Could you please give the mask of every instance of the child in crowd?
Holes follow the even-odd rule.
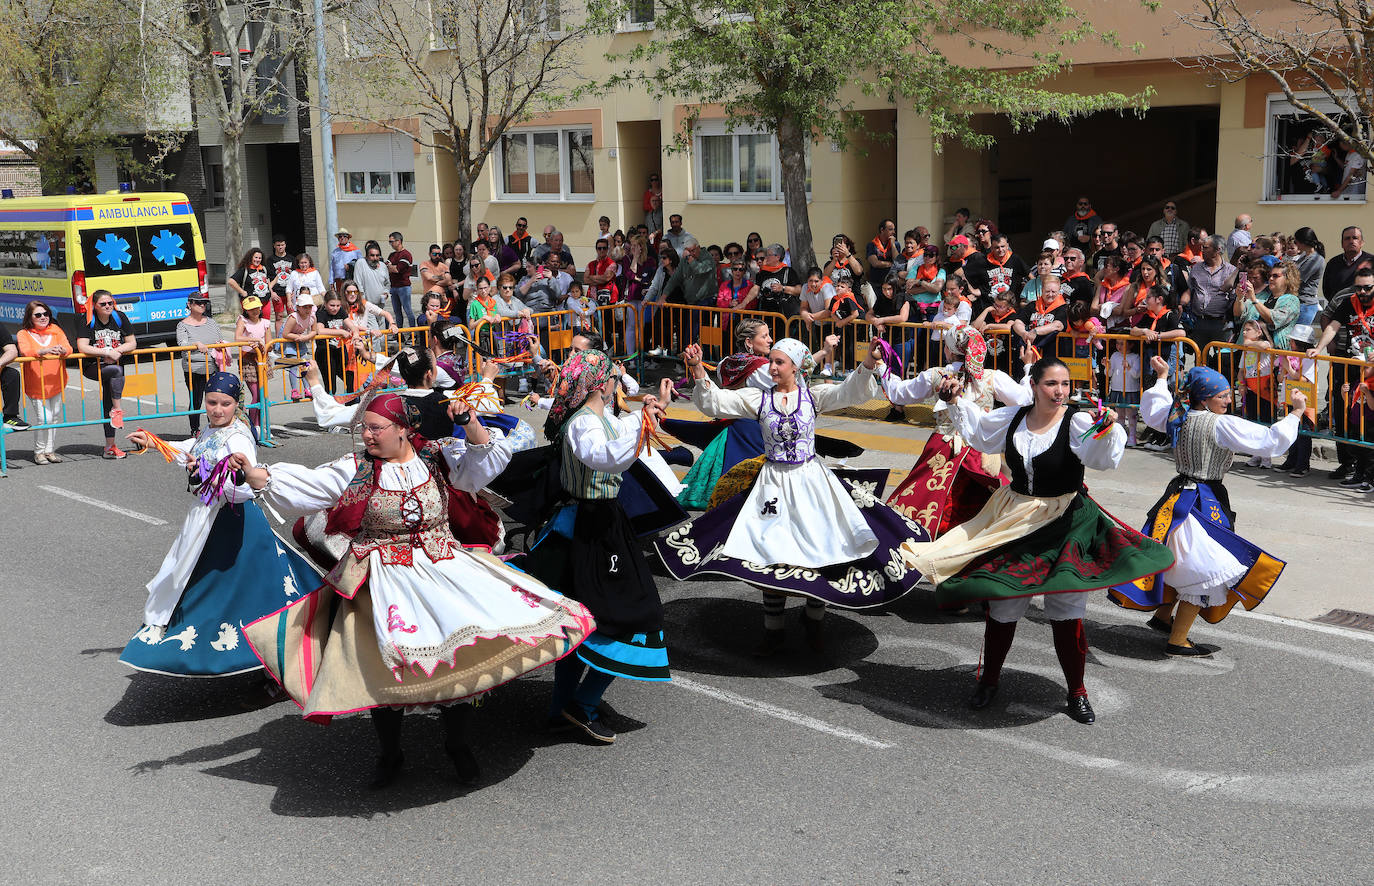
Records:
[[[571,324],[575,334],[579,332],[595,332],[595,301],[587,295],[581,283],[574,280],[570,285],[564,307],[571,312]]]
[[[1090,304],[1084,301],[1075,301],[1070,304],[1068,316],[1068,331],[1074,335],[1073,356],[1077,358],[1088,358],[1090,361],[1092,378],[1099,378],[1099,363],[1098,356],[1102,349],[1102,343],[1096,340],[1095,336],[1106,331],[1100,319],[1092,314]]]
[[[1294,356],[1280,356],[1275,358],[1275,375],[1278,380],[1278,403],[1290,404],[1292,391],[1302,389],[1307,396],[1309,407],[1305,410],[1300,422],[1300,428],[1309,431],[1315,430],[1316,411],[1316,359]],[[1300,434],[1290,451],[1287,460],[1277,468],[1295,477],[1301,477],[1310,472],[1312,437]],[[1294,349],[1303,350],[1316,340],[1313,327],[1299,324],[1290,331],[1289,346]]]
[[[449,314],[444,308],[444,298],[438,293],[426,293],[422,298],[422,312],[424,317],[423,324],[428,325],[441,318],[446,318]]]
[[[1240,351],[1239,378],[1234,386],[1243,392],[1241,408],[1241,417],[1264,424],[1272,422],[1275,417],[1273,363],[1271,355],[1257,350]],[[1259,321],[1252,319],[1242,325],[1242,343],[1250,348],[1267,349],[1270,344]],[[1270,459],[1253,456],[1247,462],[1247,466],[1267,469],[1271,467]]]
[[[1132,351],[1133,342],[1123,339],[1115,341],[1115,350],[1109,358],[1108,377],[1109,403],[1117,410],[1120,422],[1127,432],[1127,447],[1134,447],[1137,441],[1136,432],[1138,405],[1140,401],[1141,362],[1139,354]]]

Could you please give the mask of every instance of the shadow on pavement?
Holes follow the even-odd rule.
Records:
[[[974,603],[962,610],[941,609],[936,603],[934,591],[924,587],[918,587],[881,610],[911,624],[931,624],[935,625],[974,622],[980,623],[984,621],[984,609],[982,603]]]
[[[917,727],[943,729],[996,729],[1022,726],[1050,718],[1065,708],[1065,690],[1062,682],[1007,667],[1002,674],[999,691],[990,706],[981,711],[971,711],[966,704],[976,685],[973,669],[967,665],[926,670],[879,663],[861,662],[848,666],[858,676],[854,681],[818,686],[815,690],[826,698],[863,707],[891,721]]]
[[[468,740],[483,770],[480,782],[472,788],[459,783],[443,750],[444,731],[436,713],[408,712],[403,721],[402,746],[406,759],[402,775],[392,787],[379,791],[368,791],[378,746],[368,715],[338,718],[326,726],[308,723],[294,711],[272,720],[251,732],[162,759],[148,760],[131,767],[138,774],[154,773],[166,767],[212,764],[200,769],[203,774],[276,788],[270,806],[272,813],[289,817],[337,817],[366,818],[443,803],[499,784],[520,770],[532,758],[535,748],[558,741],[576,741],[565,733],[553,737],[539,729],[547,702],[548,684],[532,681],[503,687],[499,700],[489,697],[472,718]]]
[[[124,695],[105,715],[105,721],[116,726],[131,727],[204,720],[240,715],[285,700],[285,696],[268,697],[264,673],[260,670],[249,673],[217,678],[193,679],[138,672],[131,673]]]
[[[837,667],[851,667],[877,650],[878,640],[870,629],[845,615],[842,610],[828,609],[824,621],[825,652],[818,654],[807,648],[800,619],[804,617],[800,600],[789,599],[785,615],[786,647],[777,655],[767,658],[755,658],[752,653],[762,640],[762,608],[760,602],[710,597],[672,600],[663,604],[670,663],[673,669],[700,674],[771,677],[822,673]]]

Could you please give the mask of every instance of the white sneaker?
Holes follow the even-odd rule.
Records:
[[[1263,461],[1257,456],[1253,456],[1246,461],[1246,466],[1251,467],[1261,467]]]
[[[529,393],[529,383],[528,379],[523,377],[519,379],[518,388],[518,393],[523,394]]]
[[[822,370],[821,368],[819,375],[828,378],[833,376],[833,364],[827,364]]]

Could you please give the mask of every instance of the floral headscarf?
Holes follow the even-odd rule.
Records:
[[[603,385],[610,377],[614,368],[612,359],[604,351],[590,349],[574,353],[561,368],[554,401],[545,424],[545,436],[550,439],[556,436],[572,413],[584,404],[591,391]]]
[[[942,336],[945,347],[952,353],[964,357],[964,368],[970,377],[976,380],[982,380],[987,346],[982,334],[968,324],[960,324],[944,331]]]

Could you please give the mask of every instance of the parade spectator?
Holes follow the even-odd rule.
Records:
[[[691,236],[683,227],[683,218],[681,214],[675,213],[669,216],[669,226],[663,236],[663,241],[673,248],[681,256],[685,252],[685,240]]]
[[[1102,274],[1092,304],[1092,312],[1101,319],[1108,332],[1115,332],[1129,321],[1132,306],[1127,299],[1127,291],[1130,285],[1129,275],[1125,271],[1125,261],[1118,255],[1111,255],[1105,260]]]
[[[649,357],[664,357],[667,352],[666,346],[672,341],[671,318],[668,312],[660,310],[664,302],[664,289],[668,281],[676,271],[680,263],[679,255],[670,247],[665,244],[657,254],[659,265],[643,301],[643,323],[646,339],[643,344]]]
[[[998,232],[994,223],[988,219],[979,219],[974,226],[974,234],[973,243],[977,252],[985,255],[992,247],[992,239]]]
[[[563,271],[561,256],[555,253],[549,255],[543,265],[528,265],[529,272],[520,285],[521,300],[535,313],[546,313],[561,309],[565,301],[572,282],[571,275]],[[548,321],[541,322],[541,328],[547,329]]]
[[[757,253],[764,250],[764,246],[761,235],[757,232],[751,232],[746,236],[745,247],[745,256],[751,260],[756,260]],[[757,274],[759,268],[751,267],[751,273]]]
[[[854,243],[845,234],[837,234],[832,240],[832,247],[829,259],[824,267],[824,271],[834,286],[838,287],[841,279],[849,280],[851,291],[859,292],[859,281],[863,279],[862,265],[854,255]]]
[[[355,280],[345,283],[343,293],[344,305],[356,331],[376,332],[383,330],[394,333],[398,330],[394,316],[364,297]]]
[[[315,332],[315,305],[313,300],[303,298],[296,301],[294,311],[287,319],[283,327],[282,337],[288,341],[283,348],[284,357],[289,361],[287,371],[291,388],[290,395],[293,402],[310,397],[308,390],[301,393],[299,363],[308,361],[312,352],[309,342],[313,340]]]
[[[1250,246],[1253,242],[1253,236],[1251,232],[1253,225],[1253,219],[1247,214],[1241,214],[1235,217],[1233,230],[1228,237],[1226,243],[1226,256],[1234,256],[1236,250]]]
[[[644,300],[660,264],[649,253],[647,236],[637,233],[629,239],[629,256],[623,272],[626,283],[626,301],[635,302]],[[635,349],[630,345],[630,350]]]
[[[1247,284],[1244,291],[1238,288],[1233,306],[1233,315],[1238,323],[1257,321],[1263,325],[1266,338],[1280,349],[1287,349],[1291,330],[1298,322],[1302,310],[1298,294],[1301,275],[1295,262],[1287,261],[1270,268],[1261,260],[1255,259],[1247,270]]]
[[[222,328],[210,313],[211,304],[210,299],[201,297],[196,292],[187,302],[188,315],[178,323],[176,330],[176,341],[178,346],[192,348],[182,353],[183,371],[190,396],[191,413],[188,417],[191,434],[196,435],[199,430],[206,382],[211,374],[219,369],[228,357],[222,348],[212,352],[208,345],[224,342]]]
[[[1298,292],[1301,309],[1298,324],[1313,325],[1320,306],[1324,274],[1326,267],[1325,248],[1312,228],[1303,227],[1298,229],[1290,239],[1286,249],[1291,251],[1291,257],[1300,272],[1301,279]]]
[[[1131,284],[1123,301],[1127,308],[1127,312],[1133,321],[1145,309],[1144,305],[1149,292],[1157,288],[1167,293],[1171,290],[1164,284],[1161,266],[1153,259],[1143,259],[1130,274]]]
[[[910,363],[914,346],[914,329],[889,329],[890,325],[908,323],[911,319],[911,304],[905,293],[904,283],[899,275],[893,274],[879,284],[874,304],[868,314],[868,320],[873,326],[873,335],[888,341],[901,356],[904,367]]]
[[[971,290],[978,290],[981,294],[973,300],[973,311],[978,312],[990,304],[998,292],[1008,290],[1014,294],[1021,293],[1030,269],[1023,260],[1012,252],[1005,234],[992,234],[992,246],[979,267],[967,273]]]
[[[1188,239],[1185,249],[1178,254],[1179,263],[1186,268],[1202,261],[1202,244],[1208,239],[1208,232],[1203,228],[1193,228],[1189,230]]]
[[[1331,199],[1340,199],[1343,195],[1354,198],[1362,198],[1366,192],[1366,161],[1344,133],[1338,133],[1337,136],[1346,151],[1343,161],[1343,173],[1341,182],[1330,193]]]
[[[891,219],[884,219],[878,226],[877,235],[867,244],[866,253],[868,264],[868,282],[876,291],[891,273],[900,251],[896,238],[896,222]]]
[[[354,264],[353,282],[357,284],[362,296],[371,304],[381,307],[386,303],[390,292],[391,273],[388,264],[383,262],[380,244],[374,240],[369,240],[363,246],[363,260]]]
[[[928,321],[938,308],[945,283],[946,270],[941,266],[938,247],[932,245],[924,246],[920,261],[908,267],[905,287],[908,296],[914,304],[918,312],[913,318],[917,322]]]
[[[1012,322],[1012,330],[1029,347],[1033,347],[1042,354],[1054,354],[1053,344],[1057,335],[1068,327],[1068,303],[1061,294],[1059,277],[1049,276],[1041,282],[1041,290],[1033,301],[1028,302],[1022,310],[1021,316]]]
[[[972,318],[972,304],[969,298],[969,285],[961,276],[952,276],[947,278],[939,309],[931,319],[931,323],[948,327],[970,323]],[[1008,289],[1008,298],[1015,298]]]
[[[1095,295],[1095,287],[1092,277],[1085,272],[1086,258],[1083,250],[1071,245],[1063,251],[1062,255],[1066,273],[1061,280],[1061,291],[1065,293],[1071,303],[1079,302],[1090,305]]]
[[[470,299],[474,292],[479,281],[484,280],[490,285],[495,281],[496,275],[484,260],[482,255],[478,254],[470,257],[464,279],[460,282],[464,299]]]
[[[386,262],[389,277],[388,282],[393,315],[398,323],[404,318],[405,325],[414,327],[416,320],[412,305],[412,280],[414,265],[413,255],[405,246],[403,237],[400,231],[394,231],[389,234],[388,240],[392,251],[387,257]]]
[[[1328,353],[1334,356],[1364,359],[1358,342],[1361,337],[1374,338],[1374,270],[1367,263],[1351,272],[1352,284],[1349,289],[1336,293],[1320,316],[1322,331],[1315,345],[1306,352],[1313,359],[1329,347]],[[1350,487],[1361,485],[1368,479],[1358,469],[1363,463],[1363,448],[1343,441],[1360,436],[1360,429],[1351,425],[1347,396],[1352,398],[1357,387],[1363,381],[1359,365],[1332,363],[1329,367],[1330,377],[1329,385],[1333,395],[1330,413],[1332,431],[1339,439],[1336,444],[1338,466],[1328,477]]]
[[[528,232],[528,220],[524,217],[518,217],[513,232],[507,239],[507,245],[517,253],[522,262],[529,257],[533,244],[532,239]]]
[[[1156,355],[1172,366],[1176,365],[1176,342],[1186,336],[1179,313],[1175,308],[1168,294],[1161,287],[1155,286],[1147,292],[1143,310],[1133,324],[1129,334],[1144,341],[1140,351],[1141,364],[1144,374],[1144,390],[1152,387],[1156,379],[1150,362]]]
[[[1063,262],[1063,232],[1053,232],[1042,242],[1041,255],[1048,254],[1051,260],[1050,273],[1062,280],[1066,272],[1066,267]]]
[[[560,259],[560,268],[575,268],[573,256],[570,250],[565,246],[563,233],[551,227],[547,237],[547,243],[537,246],[532,253],[535,264],[546,263],[550,255],[557,254]]]
[[[320,370],[326,391],[332,395],[336,393],[338,380],[344,380],[346,392],[353,390],[351,374],[346,369],[343,344],[352,336],[348,326],[348,316],[341,293],[331,292],[326,295],[323,306],[316,313],[314,329],[315,347],[315,362]]]
[[[127,454],[115,445],[115,429],[123,427],[122,395],[124,383],[124,366],[128,361],[128,355],[138,346],[132,324],[123,312],[117,310],[114,296],[108,290],[98,290],[93,294],[94,312],[90,320],[78,329],[77,351],[91,359],[82,361],[83,376],[99,383],[102,397],[102,415],[107,417],[103,427],[105,442],[103,457],[107,459],[123,459]]]
[[[664,298],[667,303],[694,306],[706,306],[714,304],[717,291],[716,274],[716,263],[704,250],[696,238],[689,235],[682,240],[683,254],[678,268],[664,286]],[[695,334],[691,334],[686,339],[695,340]]]
[[[1042,282],[1052,276],[1058,277],[1053,271],[1054,257],[1052,252],[1044,251],[1037,260],[1034,274],[1022,286],[1020,292],[1020,301],[1025,302],[1031,301],[1040,296]]]
[[[619,301],[619,290],[616,282],[619,272],[619,265],[609,256],[610,244],[609,238],[603,237],[596,241],[594,248],[595,252],[595,259],[587,265],[583,275],[584,282],[598,303],[610,304]]]
[[[1147,238],[1160,237],[1166,255],[1177,255],[1185,246],[1189,229],[1188,223],[1179,217],[1177,203],[1173,200],[1167,200],[1163,208],[1163,216],[1152,223],[1147,233]]]
[[[763,250],[764,257],[753,279],[759,291],[759,309],[789,317],[796,316],[799,311],[802,281],[798,272],[785,263],[785,251],[781,244],[772,244]]]
[[[1086,196],[1080,196],[1076,202],[1074,211],[1066,220],[1062,228],[1066,236],[1066,246],[1075,246],[1086,252],[1093,244],[1095,235],[1103,224],[1103,220],[1093,208],[1090,199]]]
[[[1183,306],[1193,322],[1188,337],[1202,350],[1210,341],[1228,341],[1231,305],[1238,276],[1237,268],[1225,260],[1223,253],[1227,243],[1222,237],[1213,235],[1202,244],[1202,261],[1193,265],[1189,273],[1187,300]]]
[[[314,306],[322,300],[326,290],[324,282],[309,253],[303,253],[296,256],[294,269],[289,276],[287,285],[289,302],[293,305],[298,305],[303,300]]]
[[[1363,236],[1361,227],[1352,225],[1342,229],[1342,253],[1328,258],[1322,277],[1322,293],[1329,304],[1338,293],[1352,285],[1357,268],[1364,262],[1374,260],[1374,256],[1362,250]]]
[[[1119,227],[1113,222],[1103,222],[1097,230],[1094,236],[1096,247],[1089,260],[1089,271],[1095,276],[1100,276],[1108,256],[1120,256]]]
[[[1127,447],[1137,446],[1137,418],[1141,392],[1140,384],[1141,374],[1140,355],[1133,350],[1133,343],[1123,338],[1113,341],[1114,347],[1107,364],[1108,402],[1119,411],[1119,416],[1128,436]],[[1164,445],[1151,442],[1149,448],[1162,450]]]
[[[249,296],[253,296],[266,303],[270,303],[271,293],[271,276],[264,263],[264,254],[260,247],[252,247],[244,253],[235,270],[226,280],[227,288],[235,294],[239,303]]]
[[[54,320],[51,308],[41,301],[31,301],[26,306],[16,342],[9,340],[9,333],[0,326],[0,360],[11,350],[33,359],[23,365],[23,388],[39,425],[50,425],[62,422],[62,401],[67,382],[66,357],[72,353],[72,349],[62,329]],[[65,460],[55,453],[55,429],[35,431],[34,460],[36,464],[60,463]],[[15,422],[6,421],[6,426],[15,431],[27,429],[30,425],[18,419],[18,405],[10,406],[7,393],[6,413],[13,416]]]
[[[1278,402],[1285,405],[1291,402],[1290,385],[1296,390],[1298,385],[1304,385],[1309,390],[1315,390],[1317,361],[1309,357],[1286,356],[1277,358],[1275,374],[1279,382]],[[1312,438],[1310,434],[1299,434],[1286,459],[1276,470],[1288,472],[1291,477],[1302,477],[1310,473]],[[1292,328],[1289,340],[1289,349],[1305,352],[1315,344],[1318,334],[1311,325],[1300,324]],[[1313,404],[1306,408],[1300,423],[1301,429],[1311,432],[1315,429],[1316,410]]]
[[[800,315],[814,345],[814,325],[817,315],[822,314],[828,307],[835,294],[834,288],[820,268],[812,268],[808,274],[807,280],[800,295]]]
[[[447,300],[446,310],[451,316],[458,311],[459,291],[454,285],[454,276],[452,272],[455,268],[461,268],[458,273],[463,273],[467,265],[458,266],[456,257],[452,263],[443,259],[442,248],[437,244],[431,244],[428,250],[428,260],[419,263],[419,275],[422,292],[439,294]]]
[[[267,341],[270,334],[270,321],[262,315],[262,303],[258,298],[251,296],[242,302],[243,313],[235,320],[235,341],[252,342],[252,346],[241,348],[239,354],[239,374],[248,393],[248,415],[255,440],[261,439],[259,411],[257,407],[261,389],[260,367],[266,356]],[[357,281],[349,281],[344,286],[361,300]]]
[[[421,307],[421,317],[416,318],[426,326],[431,325],[434,321],[445,317],[445,298],[436,293],[426,293],[422,296]]]
[[[1127,233],[1122,239],[1121,252],[1122,256],[1126,261],[1128,272],[1133,272],[1139,265],[1145,255],[1144,243],[1132,233]]]
[[[947,245],[953,242],[956,237],[962,236],[971,240],[974,234],[974,226],[970,223],[971,213],[967,207],[961,207],[955,211],[952,221],[943,233],[942,240]]]
[[[744,310],[754,309],[760,290],[756,283],[747,276],[747,267],[742,258],[736,258],[729,265],[729,273],[727,279],[720,284],[717,295],[716,307]],[[723,323],[723,328],[729,328],[730,323]]]
[[[469,267],[473,260],[480,261],[490,276],[489,280],[494,281],[496,276],[502,271],[497,258],[492,254],[488,240],[482,240],[474,243],[472,256],[469,260]]]
[[[663,228],[663,192],[660,175],[656,172],[649,175],[646,189],[642,196],[642,207],[644,214],[644,224],[652,230],[657,231]]]
[[[518,279],[523,273],[523,257],[504,240],[502,232],[498,226],[493,225],[488,227],[488,252],[495,257],[499,270],[498,274],[510,274]]]
[[[908,273],[912,268],[920,265],[924,252],[924,247],[915,229],[906,232],[902,239],[902,249],[893,262],[892,271],[902,279],[904,287]]]
[[[1162,238],[1151,234],[1145,242],[1145,256],[1159,264],[1162,277],[1162,284],[1176,304],[1180,303],[1183,294],[1187,289],[1187,276],[1188,266],[1169,257],[1174,253],[1169,252]]]
[[[267,258],[267,262],[271,283],[272,314],[275,325],[275,336],[280,337],[281,330],[288,315],[293,309],[289,299],[287,286],[291,271],[295,264],[294,257],[287,252],[285,237],[278,234],[273,236],[273,254]]]
[[[3,419],[5,427],[13,431],[29,430],[30,425],[20,418],[21,373],[11,364],[15,362],[20,354],[17,344],[6,328],[0,324],[0,397],[3,401]],[[45,305],[44,310],[49,312],[47,316],[51,320],[51,312]]]
[[[481,277],[476,280],[467,306],[466,321],[475,341],[481,332],[486,332],[481,336],[482,344],[490,350],[492,345],[491,334],[488,324],[500,320],[492,288],[492,281],[485,277]]]
[[[343,280],[351,278],[354,264],[359,260],[359,250],[351,241],[351,233],[345,228],[341,228],[336,233],[336,246],[330,251],[329,262],[330,286],[336,291],[341,291]]]
[[[477,244],[487,242],[488,226],[486,222],[479,222],[476,227],[475,238],[469,246],[470,252],[475,252]]]
[[[834,294],[826,310],[813,317],[814,321],[830,321],[840,339],[840,343],[832,353],[827,353],[819,374],[828,378],[833,374],[835,361],[838,356],[842,361],[847,355],[852,354],[856,341],[854,323],[865,318],[867,311],[854,292],[852,278],[842,277],[838,280],[833,282]]]

